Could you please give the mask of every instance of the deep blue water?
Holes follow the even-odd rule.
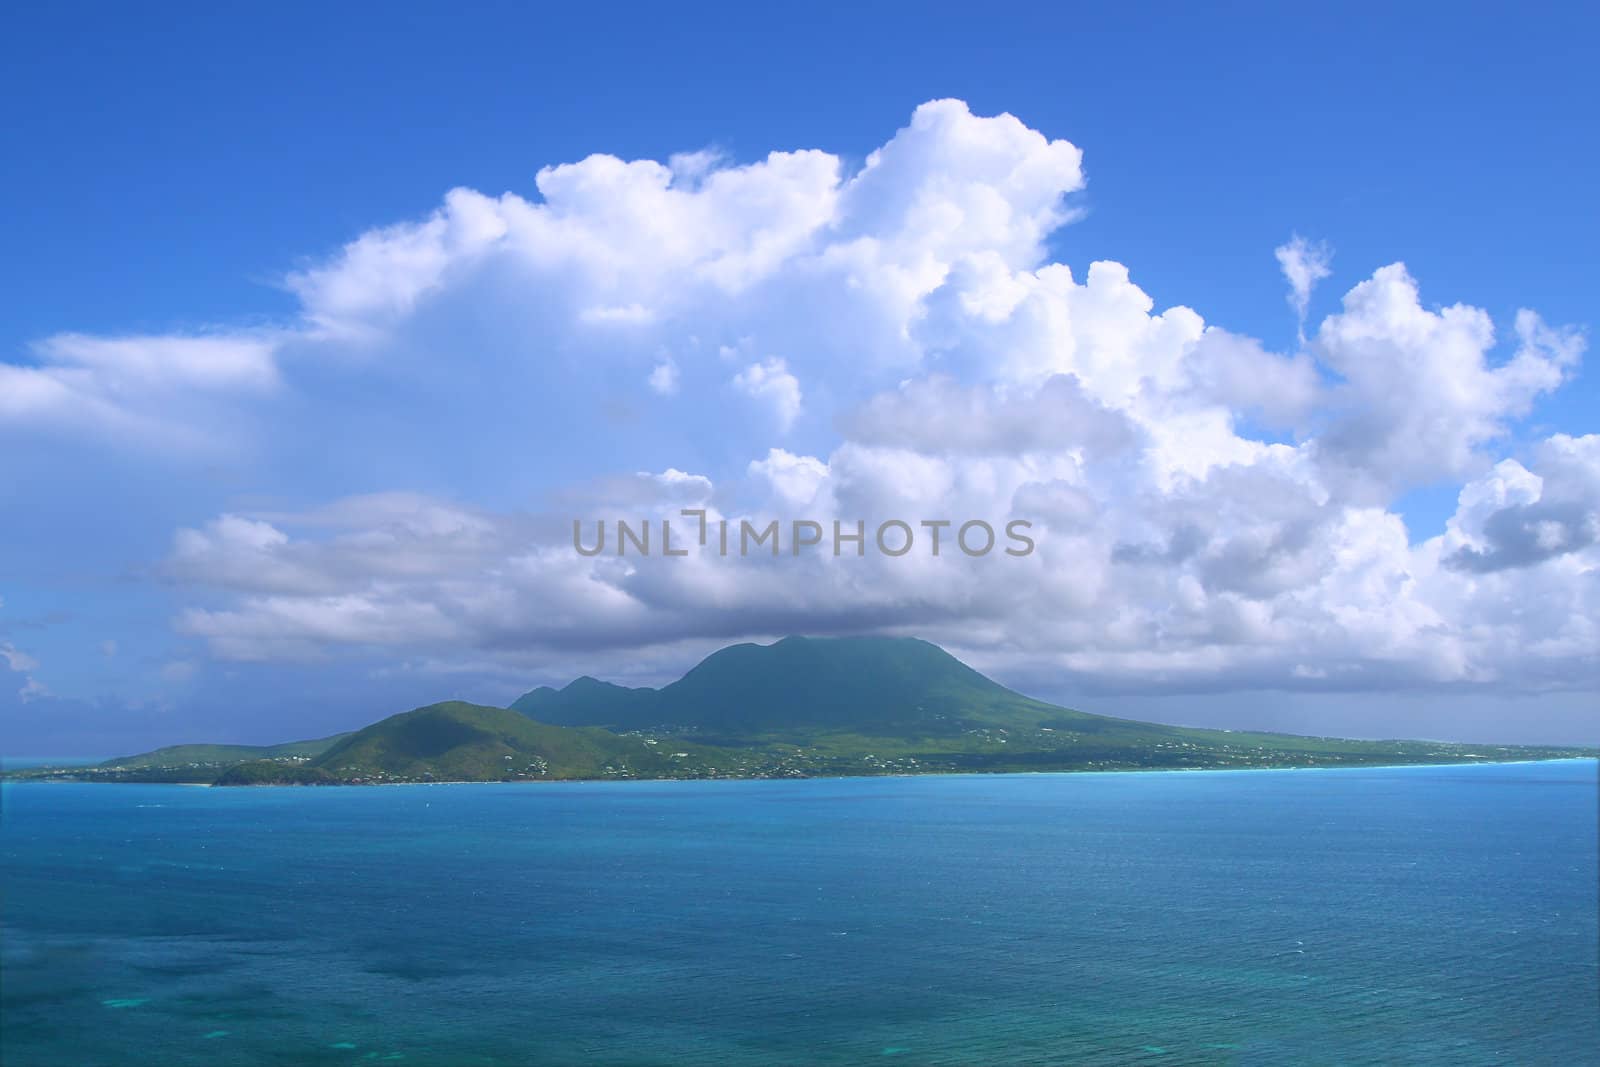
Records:
[[[534,1064],[1561,1064],[1593,1063],[1600,1038],[1596,762],[1520,766],[831,780],[223,790],[176,786],[6,784],[0,838],[0,1061],[6,1066],[275,1064],[529,1065]]]

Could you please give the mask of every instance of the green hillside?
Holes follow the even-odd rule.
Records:
[[[512,703],[511,708],[537,720],[562,725],[610,725],[600,720],[619,718],[642,723],[650,717],[658,696],[654,689],[631,689],[583,675],[559,691],[549,687],[541,687],[525,694]]]
[[[233,764],[246,760],[318,756],[349,735],[340,734],[320,739],[265,746],[191,744],[165,747],[141,754],[104,761],[100,767],[138,769],[156,767],[179,767],[189,765]]]
[[[218,779],[218,784],[365,783],[433,781],[474,781],[700,777],[737,771],[740,754],[694,745],[663,745],[657,740],[616,734],[599,728],[571,728],[542,724],[511,710],[459,702],[446,702],[395,715],[349,735],[317,757],[303,764],[260,760],[239,766]]]
[[[165,747],[139,754],[119,757],[88,766],[60,767],[38,767],[11,773],[7,777],[18,778],[191,783],[211,783],[224,771],[250,761],[262,761],[274,764],[301,764],[322,754],[349,735],[339,734],[330,737],[265,746],[206,744],[187,744]]]

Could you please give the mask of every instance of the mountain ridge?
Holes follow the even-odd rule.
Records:
[[[658,689],[625,687],[584,677],[559,690],[546,686],[522,695],[509,706],[552,723],[634,729],[656,726],[690,727],[722,734],[776,731],[792,728],[921,728],[939,733],[959,721],[1002,722],[1078,713],[1020,695],[984,676],[938,646],[917,638],[887,637],[821,638],[791,636],[767,645],[740,643],[713,652],[675,681]]]

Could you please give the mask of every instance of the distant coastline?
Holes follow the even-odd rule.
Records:
[[[227,785],[201,781],[111,780],[73,776],[18,777],[0,773],[0,784],[62,785],[67,784],[108,784],[217,788],[286,789],[544,785],[639,784],[771,781],[780,782],[969,777],[977,778],[1240,773],[1275,772],[1334,772],[1506,766],[1555,763],[1595,763],[1600,770],[1600,749],[1589,755],[1539,757],[1487,760],[1325,765],[1293,765],[1230,767],[1149,767],[998,771],[940,771],[823,775],[804,777],[770,775],[764,776],[701,778],[671,777],[648,778],[468,779],[417,781],[338,782],[315,783],[269,782]]]
[[[6,779],[194,783],[229,786],[487,783],[507,781],[797,779],[980,774],[1272,769],[1453,765],[1600,757],[1600,747],[1466,743],[1418,740],[1364,740],[1175,726],[1090,713],[1037,700],[999,685],[932,643],[912,638],[808,638],[795,636],[766,645],[736,644],[712,654],[678,680],[659,689],[631,688],[583,676],[562,688],[536,687],[504,708],[449,700],[398,713],[353,732],[268,746],[199,744],[173,746],[93,764],[5,768]]]

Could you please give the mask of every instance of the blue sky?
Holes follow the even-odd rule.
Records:
[[[583,508],[672,505],[684,489],[615,484],[675,469],[703,479],[727,512],[774,513],[801,503],[759,492],[776,450],[827,469],[811,507],[925,476],[954,489],[938,506],[998,506],[972,489],[999,461],[948,456],[885,475],[886,430],[863,427],[871,398],[939,374],[1008,403],[1040,385],[1039,370],[992,372],[1017,340],[990,324],[958,342],[874,340],[883,308],[758,264],[714,306],[647,275],[575,293],[527,264],[451,266],[360,343],[315,329],[313,304],[358,274],[344,245],[389,226],[421,226],[453,187],[541,202],[535,174],[600,153],[641,161],[712,149],[723,172],[762,163],[772,151],[821,150],[847,183],[929,100],[960,99],[975,121],[1010,113],[1024,131],[1083,150],[1081,172],[1047,160],[1072,222],[1041,200],[1024,227],[913,251],[957,272],[993,253],[1018,277],[1059,262],[1082,284],[1093,261],[1120,262],[1159,312],[1177,305],[1281,358],[1259,374],[1291,374],[1299,326],[1273,253],[1297,233],[1333,252],[1307,303],[1311,348],[1348,291],[1402,260],[1429,314],[1458,303],[1481,309],[1496,326],[1485,367],[1513,359],[1517,310],[1534,309],[1551,328],[1594,324],[1597,231],[1592,202],[1595,16],[1577,7],[1230,8],[1224,13],[1157,4],[1128,11],[875,7],[802,18],[740,7],[585,16],[502,5],[232,11],[174,5],[166,14],[68,5],[7,13],[0,39],[7,313],[1,321],[0,444],[6,515],[0,534],[0,746],[16,752],[105,753],[182,739],[274,740],[343,728],[444,695],[491,700],[584,671],[659,681],[724,641],[801,629],[925,632],[1028,691],[1087,707],[1203,723],[1464,737],[1593,740],[1594,677],[1567,646],[1593,635],[1594,546],[1583,544],[1587,452],[1549,441],[1593,434],[1598,389],[1579,357],[1545,356],[1558,385],[1471,385],[1459,360],[1387,384],[1433,397],[1429,418],[1406,424],[1374,375],[1362,401],[1337,391],[1343,360],[1427,359],[1423,349],[1361,350],[1355,327],[1306,356],[1323,393],[1275,421],[1234,395],[1220,399],[1240,437],[1257,443],[1318,441],[1314,520],[1241,510],[1211,531],[1210,554],[1159,574],[1104,572],[1119,595],[1060,588],[1052,601],[981,602],[952,574],[888,575],[870,596],[808,599],[789,586],[816,576],[736,575],[756,592],[729,611],[663,589],[620,589],[644,614],[626,623],[536,582],[525,595],[577,620],[565,629],[455,598],[469,578],[504,590],[508,564],[548,537],[545,518]],[[1372,507],[1403,520],[1405,542],[1431,559],[1511,549],[1495,540],[1518,507],[1578,516],[1538,560],[1419,593],[1406,636],[1373,629],[1398,585],[1330,586],[1310,548],[1267,597],[1214,577],[1246,545],[1353,544]],[[1238,498],[1178,497],[1150,470],[1154,489],[1106,499],[1105,560],[1132,539],[1168,543],[1196,510],[1232,516]],[[104,368],[121,368],[69,411],[19,400],[41,367]],[[600,297],[658,316],[657,325],[603,337],[549,323]],[[1007,153],[1050,155],[1015,132],[947,116],[927,138],[930,152],[998,137]],[[352,560],[352,547],[399,529],[426,558],[384,564],[429,579],[424,589]],[[766,215],[706,197],[711,222],[690,212],[676,225],[757,233]],[[927,171],[878,183],[885,198],[993,175]],[[776,362],[802,398],[792,416],[745,372]],[[1205,593],[1206,636],[1170,616],[1194,582]],[[1167,412],[1201,410],[1189,392],[1130,414],[1145,433]],[[632,186],[569,200],[573,213],[601,220]],[[1331,674],[1306,658],[1328,642],[1324,624],[1351,638]],[[1547,622],[1507,623],[1505,604],[1551,597]],[[1023,465],[1059,485],[1071,440]],[[1349,444],[1390,434],[1448,462]],[[1122,414],[1113,386],[1079,369],[1094,404]],[[882,206],[851,221],[865,236],[891,245]],[[1535,662],[1481,660],[1506,641],[1541,648]],[[653,399],[645,376],[667,362],[682,385]],[[149,371],[169,363],[231,367],[219,392],[204,372]],[[342,604],[383,617],[380,627],[315,614]],[[1094,643],[1125,622],[1145,646]],[[222,340],[219,350],[173,350],[170,338]],[[293,563],[276,586],[239,577]],[[907,305],[918,322],[937,301],[929,288]],[[1390,559],[1398,584],[1422,564]]]

